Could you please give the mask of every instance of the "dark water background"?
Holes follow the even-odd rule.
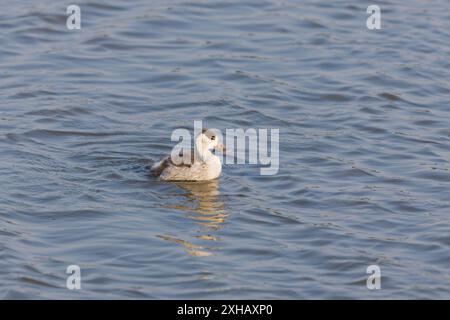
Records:
[[[450,3],[446,1],[283,1],[279,0],[223,1],[190,0],[160,1],[76,1],[82,12],[82,30],[67,31],[64,1],[0,1],[0,298],[225,298],[440,298],[450,298],[450,125]],[[175,184],[156,181],[148,176],[148,166],[172,149],[171,134],[175,128],[193,126],[193,120],[203,120],[204,126],[220,128],[280,128],[280,172],[274,176],[260,176],[257,166],[225,165],[221,180],[203,184]],[[66,290],[66,268],[73,263],[82,267],[82,291]],[[382,290],[370,291],[366,288],[366,266],[379,264],[382,274]],[[366,29],[366,7],[371,4],[381,5],[382,31]]]

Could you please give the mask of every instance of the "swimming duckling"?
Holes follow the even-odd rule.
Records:
[[[176,162],[170,155],[155,164],[151,167],[151,172],[162,180],[173,181],[202,181],[215,179],[220,176],[222,169],[222,164],[218,156],[210,152],[215,149],[225,153],[225,146],[218,141],[218,137],[216,133],[213,129],[205,129],[195,138],[195,145],[194,149],[190,151],[190,154],[184,154],[181,150]],[[177,161],[182,159],[186,161]]]

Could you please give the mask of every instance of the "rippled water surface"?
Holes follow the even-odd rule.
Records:
[[[366,1],[296,1],[268,0],[76,1],[81,8],[82,30],[66,29],[66,3],[45,0],[1,2],[0,30],[0,298],[191,298],[195,299],[274,298],[300,299],[307,298],[450,298],[450,164],[450,5],[448,1],[375,1],[381,6],[382,30],[367,30]],[[280,128],[280,170],[276,176],[261,176],[257,165],[225,165],[220,180],[203,183],[170,183],[158,181],[148,175],[149,166],[172,149],[171,132],[178,127],[193,128],[193,120],[202,120],[205,126],[219,128]],[[371,291],[366,288],[366,267],[378,264],[382,274],[382,290]],[[81,267],[82,290],[66,290],[66,267],[75,264]]]

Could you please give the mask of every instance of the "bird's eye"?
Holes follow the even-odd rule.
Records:
[[[211,140],[215,140],[215,136],[211,136]]]

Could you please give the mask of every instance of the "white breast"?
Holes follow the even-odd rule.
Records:
[[[218,157],[214,155],[208,159],[206,163],[208,172],[208,179],[215,179],[219,177],[221,173],[222,169],[222,164],[219,158],[220,157]]]

